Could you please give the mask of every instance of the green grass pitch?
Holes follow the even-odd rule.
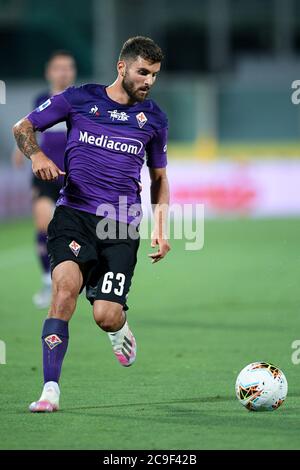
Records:
[[[300,310],[300,224],[298,219],[280,220],[207,221],[205,225],[205,246],[200,252],[184,251],[184,241],[174,241],[168,258],[153,266],[146,256],[150,251],[149,242],[143,240],[129,301],[129,322],[137,338],[138,354],[136,363],[130,368],[122,368],[113,356],[108,338],[94,324],[89,303],[80,297],[70,328],[70,341],[61,379],[61,412],[52,414],[29,414],[27,405],[39,397],[42,378],[40,335],[45,312],[35,310],[31,302],[32,295],[39,284],[39,268],[33,252],[33,230],[30,220],[0,225],[0,339],[6,343],[6,364],[0,365],[0,449],[273,449],[299,449],[300,407],[300,366],[292,363],[292,342],[300,338],[299,314]],[[284,370],[289,384],[288,398],[282,407],[271,413],[250,413],[235,399],[234,386],[237,374],[246,364],[257,360],[271,361]]]

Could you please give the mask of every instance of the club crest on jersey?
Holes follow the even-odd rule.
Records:
[[[52,350],[53,349],[58,345],[62,343],[62,341],[56,334],[52,334],[52,335],[47,336],[44,340],[49,348],[50,349]]]
[[[148,120],[143,112],[140,112],[140,113],[136,115],[136,117],[139,127],[141,128],[146,124],[147,120]]]
[[[129,117],[125,112],[119,112],[116,110],[112,110],[114,111],[108,111],[109,115],[110,113],[110,117],[114,122],[114,120],[123,121],[128,121]]]
[[[98,112],[98,107],[95,105],[90,109],[89,114],[94,114],[92,115],[99,116],[100,114],[99,110]]]
[[[37,108],[37,112],[40,112],[47,108],[49,105],[50,107],[51,101],[51,99],[48,99]]]
[[[77,257],[80,251],[81,247],[82,246],[77,243],[77,242],[73,240],[69,245],[69,246],[71,250],[74,254]]]

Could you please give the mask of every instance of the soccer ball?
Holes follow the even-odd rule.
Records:
[[[255,362],[246,366],[239,374],[237,378],[235,388],[237,397],[240,403],[249,410],[254,411],[272,411],[278,408],[284,401],[287,395],[288,387],[287,379],[281,370],[277,367],[269,363],[263,362]]]

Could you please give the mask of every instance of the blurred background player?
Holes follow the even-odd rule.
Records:
[[[35,229],[35,238],[36,250],[39,258],[42,271],[42,289],[33,295],[33,301],[37,308],[45,308],[49,306],[51,295],[51,282],[50,263],[47,251],[47,230],[49,222],[52,218],[56,201],[63,183],[63,175],[54,181],[48,181],[42,180],[33,175],[32,180],[32,210]],[[49,84],[49,90],[43,93],[38,95],[34,102],[34,107],[37,108],[47,101],[48,98],[61,92],[74,83],[76,76],[76,65],[74,57],[68,51],[60,50],[53,53],[48,60],[46,64],[45,77]],[[64,156],[67,137],[67,131],[65,122],[56,125],[40,134],[40,147],[62,171],[64,168]],[[12,156],[13,163],[18,168],[24,164],[25,158],[17,147]]]

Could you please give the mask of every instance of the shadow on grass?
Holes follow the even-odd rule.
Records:
[[[212,397],[202,397],[181,399],[171,400],[166,401],[148,402],[127,403],[119,404],[112,404],[94,405],[88,406],[68,407],[64,407],[64,411],[68,412],[69,411],[95,409],[125,408],[132,407],[147,407],[163,405],[182,404],[210,403],[226,401],[234,401],[236,397],[226,396],[221,396],[217,395]]]
[[[172,405],[176,405],[195,404],[204,405],[212,403],[218,404],[231,402],[236,404],[236,410],[250,415],[260,415],[269,416],[274,414],[267,412],[261,413],[253,412],[249,412],[238,405],[237,401],[234,395],[223,396],[217,395],[215,396],[198,397],[160,401],[153,401],[129,403],[105,404],[74,406],[75,407],[64,406],[61,408],[59,414],[72,414],[78,412],[87,412],[90,410],[107,410],[135,408],[145,409],[158,406],[172,407]],[[300,407],[296,405],[285,405],[280,410],[280,414],[284,409],[284,415],[295,415],[295,411],[298,414]],[[185,413],[188,415],[191,413],[196,413],[195,408],[185,408],[181,409],[177,408],[169,408],[172,410],[172,414],[181,413]],[[5,410],[5,414],[17,414],[21,415],[28,414],[28,410],[23,408],[22,410],[18,409],[8,411],[0,408],[0,413]],[[197,410],[204,414],[211,411],[204,408]],[[289,394],[289,398],[300,396],[300,392],[298,393]],[[232,414],[232,410],[224,409],[224,413],[228,411]],[[220,413],[220,409],[216,409],[216,414]],[[222,419],[226,419],[224,415]]]

